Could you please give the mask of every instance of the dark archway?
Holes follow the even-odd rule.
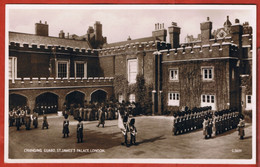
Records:
[[[105,91],[101,90],[98,90],[94,92],[91,94],[91,101],[94,102],[105,102],[107,99],[107,93]]]
[[[57,95],[53,93],[47,92],[48,93],[44,93],[36,97],[36,102],[35,100],[36,107],[40,110],[38,111],[41,115],[44,110],[45,112],[46,113],[56,113],[58,108],[58,97]]]
[[[20,106],[20,107],[28,105],[27,104],[27,98],[24,96],[17,94],[10,94],[9,97],[9,105],[10,109],[14,107]]]
[[[84,104],[85,94],[81,92],[77,91],[76,91],[69,93],[66,97],[66,101],[68,106],[71,106],[71,104],[76,104],[76,105],[80,104],[82,106]]]

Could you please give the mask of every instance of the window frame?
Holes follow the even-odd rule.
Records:
[[[56,63],[56,77],[59,78],[68,79],[70,77],[69,74],[70,70],[69,69],[70,65],[70,61],[68,60],[58,60]],[[59,77],[59,68],[58,67],[60,63],[66,63],[67,67],[67,76],[65,77]]]
[[[128,82],[130,84],[135,84],[136,82],[136,77],[138,74],[138,59],[136,58],[132,58],[134,59],[127,59],[127,68]],[[135,77],[133,81],[131,80],[129,79],[131,79],[130,76],[131,78],[130,73],[130,63],[132,62],[136,62],[136,73]]]
[[[205,81],[213,81],[214,79],[214,67],[212,66],[202,66],[201,69],[202,80]],[[205,71],[207,71],[207,78],[205,78]],[[211,69],[211,78],[209,78],[210,72],[209,72]]]
[[[252,95],[246,95],[246,105],[245,110],[252,110]],[[249,99],[250,96],[250,103],[248,103]]]
[[[177,68],[169,68],[169,81],[177,81],[178,83],[179,79],[179,69]],[[172,75],[172,70],[175,77],[175,71],[177,71],[177,77],[176,78],[172,77],[171,73]]]
[[[84,76],[79,78],[87,78],[87,62],[85,61],[74,61],[74,74],[75,78],[79,77],[77,75],[77,64],[84,64]]]
[[[11,56],[9,56],[8,63],[8,77],[10,81],[11,79],[13,83],[16,78],[17,80],[17,57]],[[11,76],[10,78],[9,71],[10,73],[9,68],[10,68],[9,65],[9,60],[11,60]]]
[[[168,102],[167,100],[168,106],[180,106],[180,93],[178,92],[168,92]]]
[[[131,103],[136,101],[136,98],[134,93],[131,93],[129,96],[129,102]],[[132,98],[131,99],[131,97],[132,97]]]
[[[216,110],[216,95],[214,94],[201,94],[201,107],[210,106],[212,107],[212,110]]]

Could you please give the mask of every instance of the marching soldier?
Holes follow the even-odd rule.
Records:
[[[68,115],[66,115],[64,116],[65,120],[63,122],[63,132],[62,130],[63,134],[63,138],[65,138],[65,134],[68,138],[69,136],[69,124]]]
[[[208,128],[207,129],[208,137],[211,138],[212,134],[212,125],[213,127],[212,120],[212,116],[210,116],[208,120]]]
[[[137,130],[134,124],[135,124],[135,120],[133,117],[130,121],[129,126],[129,130],[131,135],[130,144],[130,145],[134,145],[132,144],[136,145],[136,142]]]
[[[78,122],[77,127],[77,140],[78,144],[79,142],[83,142],[83,123],[81,122],[82,120],[80,116],[78,119],[79,124]]]

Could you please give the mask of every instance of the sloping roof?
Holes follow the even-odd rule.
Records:
[[[159,40],[159,38],[153,37],[144,37],[146,38],[142,38],[130,40],[119,42],[107,44],[103,46],[103,48],[107,48],[111,47],[120,46],[133,43],[140,42],[138,43],[147,42]]]
[[[29,45],[34,44],[38,45],[42,44],[47,46],[50,45],[54,45],[67,47],[71,47],[76,48],[74,47],[89,49],[87,48],[91,48],[92,50],[92,46],[89,43],[89,41],[83,41],[70,39],[62,38],[47,36],[40,36],[32,34],[23,33],[15,32],[9,32],[9,42],[15,42],[23,44],[24,43],[28,43]]]

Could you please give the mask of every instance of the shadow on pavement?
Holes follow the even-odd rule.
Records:
[[[160,136],[154,137],[155,138],[146,139],[142,141],[136,143],[136,145],[140,145],[141,144],[150,142],[154,142],[158,140],[163,140],[167,138],[162,138],[163,135]]]

